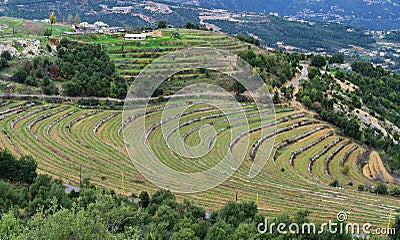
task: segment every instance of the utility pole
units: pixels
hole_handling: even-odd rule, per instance
[[[391,223],[392,214],[392,210],[390,210],[390,214],[388,222],[387,230],[386,239],[388,240],[389,238],[389,231]]]
[[[82,168],[80,165],[80,187],[82,183]]]
[[[259,194],[257,192],[256,197],[256,204],[258,208],[259,200]]]
[[[124,196],[125,192],[124,177],[124,173],[122,170],[121,174],[122,188],[122,193]]]

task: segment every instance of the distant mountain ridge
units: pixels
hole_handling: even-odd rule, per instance
[[[171,2],[180,3],[187,3],[209,8],[219,8],[238,11],[248,11],[266,13],[277,13],[282,16],[288,16],[300,19],[335,22],[364,27],[368,29],[378,30],[389,29],[400,29],[400,0],[310,0],[244,0],[170,0]]]

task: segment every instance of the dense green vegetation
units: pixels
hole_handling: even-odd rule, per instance
[[[68,96],[95,96],[102,97],[125,98],[127,90],[125,79],[115,74],[115,68],[114,64],[110,59],[106,52],[99,45],[87,44],[80,44],[76,42],[72,42],[65,38],[60,41],[60,45],[58,47],[58,56],[59,60],[57,63],[60,69],[60,76],[62,80],[67,82],[64,85],[64,94]]]
[[[331,234],[326,227],[324,233],[319,235],[309,234],[295,234],[291,233],[284,235],[278,234],[277,227],[272,233],[258,233],[257,228],[258,224],[263,223],[266,216],[258,212],[257,207],[254,202],[229,202],[217,211],[206,214],[205,210],[189,201],[177,202],[176,198],[171,192],[164,190],[158,190],[151,197],[146,191],[142,191],[137,199],[136,195],[128,196],[118,195],[114,192],[94,187],[87,178],[82,181],[80,192],[65,193],[65,187],[57,180],[53,180],[46,175],[35,175],[36,167],[31,167],[26,172],[29,177],[29,182],[19,178],[12,181],[0,180],[0,201],[1,205],[0,234],[1,239],[27,239],[38,238],[61,239],[179,239],[204,239],[215,240],[238,239],[351,239],[351,235],[341,234]],[[290,224],[295,223],[299,224],[310,223],[308,211],[301,211],[290,216],[285,214],[274,219],[269,218],[270,222]],[[12,162],[17,163],[23,159],[17,160],[8,151],[0,151],[0,163]],[[7,174],[1,171],[1,176],[4,180]],[[399,218],[394,226],[398,228]]]
[[[397,172],[400,168],[400,148],[389,137],[385,137],[382,132],[376,131],[372,128],[360,129],[359,121],[354,115],[350,115],[345,111],[338,111],[333,108],[335,103],[343,102],[351,111],[357,108],[361,108],[363,104],[370,109],[371,114],[381,120],[387,119],[398,127],[400,126],[400,120],[399,116],[400,108],[400,75],[385,70],[381,67],[373,67],[372,64],[364,62],[355,62],[351,64],[353,71],[351,72],[338,71],[334,76],[342,81],[347,81],[358,86],[353,93],[349,91],[341,92],[340,87],[332,75],[321,74],[318,68],[326,64],[320,64],[315,60],[316,67],[310,67],[309,72],[310,81],[304,81],[297,97],[305,106],[315,111],[320,115],[322,119],[330,122],[340,127],[344,133],[369,146],[380,150],[392,172]],[[394,131],[393,137],[397,142],[399,139],[399,134]]]
[[[382,30],[391,29],[398,29],[398,24],[392,20],[398,17],[399,8],[397,4],[393,4],[392,1],[358,1],[336,0],[334,6],[323,1],[311,1],[289,0],[284,1],[276,0],[263,1],[255,0],[242,1],[228,0],[214,0],[212,1],[200,1],[201,7],[218,8],[239,11],[247,11],[265,13],[277,13],[282,16],[294,16],[297,18],[301,18],[327,22],[330,21],[338,22],[355,26],[361,26],[370,29],[378,29]],[[171,0],[175,2],[188,2],[185,0]]]
[[[11,77],[12,81],[25,84],[36,87],[41,87],[43,93],[49,95],[62,93],[67,96],[89,96],[104,97],[123,98],[126,96],[127,86],[124,78],[116,74],[115,66],[106,52],[102,50],[100,45],[76,43],[65,38],[60,41],[58,48],[57,58],[53,60],[47,57],[38,56],[30,60],[26,60],[20,68],[15,71]],[[61,91],[56,86],[55,81],[59,82],[63,85]]]
[[[300,55],[296,54],[292,54],[284,53],[280,51],[275,51],[270,54],[260,53],[258,54],[251,50],[239,54],[240,57],[250,64],[256,69],[267,84],[273,87],[280,87],[289,80],[293,78],[298,71]]]
[[[301,49],[314,50],[321,48],[328,52],[334,52],[338,49],[346,47],[350,44],[365,47],[376,41],[364,34],[362,29],[357,29],[353,32],[347,32],[348,27],[349,26],[331,23],[315,23],[311,25],[303,23],[287,21],[282,18],[276,17],[269,17],[269,22],[256,23],[252,22],[248,23],[239,23],[219,20],[207,21],[222,28],[222,31],[231,34],[237,34],[247,32],[255,35],[262,39],[262,44],[269,46],[278,46],[275,44],[279,41],[283,42],[287,45],[294,46]]]
[[[111,12],[102,12],[101,4],[107,5],[110,8],[123,6],[125,5],[132,6],[132,12],[139,12],[152,18],[155,22],[153,27],[157,27],[157,21],[166,20],[168,25],[179,26],[184,26],[187,21],[195,23],[199,22],[198,16],[199,12],[197,9],[188,7],[189,8],[183,7],[174,8],[172,13],[166,14],[149,10],[138,4],[130,2],[126,3],[121,3],[115,0],[90,0],[90,4],[86,1],[72,1],[61,4],[56,2],[57,8],[55,12],[58,22],[68,22],[68,15],[77,16],[78,14],[80,22],[88,22],[93,23],[97,21],[101,21],[114,26],[120,26],[125,28],[142,27],[149,26],[149,23],[138,16],[133,14],[122,14]],[[51,11],[54,11],[53,6],[55,4],[47,1],[41,1],[41,4],[26,0],[16,0],[4,4],[6,11],[0,12],[0,16],[5,16],[29,19],[47,19]],[[96,14],[83,14],[95,11],[96,11]]]
[[[13,59],[12,58],[12,57],[10,53],[8,52],[10,51],[4,51],[1,53],[0,60],[0,70],[5,67],[8,67],[9,65],[8,61]]]
[[[400,75],[384,70],[381,66],[375,67],[370,63],[366,62],[354,62],[350,65],[355,73],[339,73],[339,77],[349,81],[358,86],[361,90],[356,93],[358,97],[362,98],[364,103],[372,110],[383,118],[387,119],[394,123],[396,126],[400,127],[400,119],[399,115],[400,111]]]
[[[326,121],[331,122],[343,129],[343,133],[347,135],[356,139],[361,139],[361,133],[359,130],[360,127],[357,119],[353,117],[349,119],[345,113],[339,113],[335,112],[333,108],[334,100],[328,98],[326,92],[336,83],[332,76],[322,75],[324,76],[320,77],[318,75],[308,81],[304,81],[302,84],[302,89],[298,92],[297,98],[307,107],[314,110],[320,114],[321,118]]]
[[[60,72],[59,68],[56,63],[51,63],[48,57],[43,57],[38,56],[30,60],[26,60],[23,64],[23,66],[18,68],[13,74],[10,79],[11,80],[18,83],[24,84],[35,87],[41,87],[42,92],[47,95],[56,94],[59,92],[54,82],[51,82],[49,76],[53,78],[58,78]]]
[[[255,38],[256,37],[250,36],[245,36],[242,34],[237,34],[235,37],[239,40],[245,42],[256,45],[257,46],[261,45],[260,44],[260,40]]]

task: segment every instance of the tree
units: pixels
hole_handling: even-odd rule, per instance
[[[162,222],[163,223],[159,223],[151,222],[147,228],[145,233],[143,237],[144,240],[164,240],[166,235],[167,235],[167,229],[168,223]]]
[[[171,230],[174,226],[178,220],[179,216],[176,210],[164,204],[160,206],[156,212],[155,216],[157,216],[154,221],[157,223],[163,223],[161,222],[168,223],[167,228],[167,230]]]
[[[16,175],[16,170],[17,172],[16,165],[16,160],[9,150],[0,150],[0,177],[3,179],[8,180],[12,180]]]
[[[179,232],[174,232],[170,239],[171,240],[199,240],[199,237],[196,236],[194,231],[192,229],[188,228],[183,228],[178,231]]]
[[[75,25],[76,24],[80,24],[81,21],[80,18],[79,14],[77,13],[74,18]]]
[[[71,25],[74,23],[74,20],[72,15],[70,13],[68,16],[68,24]]]
[[[4,50],[1,54],[1,58],[5,58],[7,60],[12,60],[12,56],[10,52],[7,50],[5,52]]]
[[[240,82],[236,81],[235,81],[233,85],[234,91],[237,96],[241,94],[246,91],[246,89]]]
[[[336,179],[331,183],[329,184],[330,186],[338,188],[336,187],[340,187],[340,184],[338,180]]]
[[[229,202],[229,203],[222,207],[219,212],[219,217],[227,223],[231,225],[236,228],[239,224],[247,219],[252,219],[255,215],[257,212],[257,207],[254,202],[242,202],[244,203]]]
[[[44,31],[43,35],[47,37],[48,39],[52,34],[52,30],[48,28],[47,27]]]
[[[379,183],[377,186],[375,191],[377,194],[386,195],[388,194],[388,190],[386,185],[383,183]]]
[[[283,93],[285,98],[290,101],[291,99],[292,101],[294,88],[291,84],[290,86],[286,87],[282,86],[281,89],[281,90]]]
[[[400,197],[400,188],[396,186],[397,187],[393,187],[390,192],[391,195],[396,197]]]
[[[53,23],[54,25],[56,22],[56,17],[54,12],[51,12],[49,19],[50,21],[51,27],[51,32],[52,30]]]
[[[42,86],[46,86],[50,85],[51,81],[50,83],[50,79],[47,75],[43,78],[42,82]]]
[[[340,53],[336,53],[330,58],[329,59],[329,63],[331,64],[336,63],[343,64],[344,62],[344,55]]]
[[[320,68],[326,65],[326,60],[323,56],[319,55],[316,55],[312,57],[311,62],[311,66],[318,67],[316,68]]]
[[[6,59],[2,57],[0,59],[0,69],[4,67],[7,67],[8,66],[8,62],[7,59]]]
[[[148,193],[146,192],[148,191],[142,191],[139,195],[139,203],[142,208],[147,208],[148,204],[149,206],[150,201],[150,197]]]
[[[280,92],[276,91],[274,93],[273,99],[273,103],[276,104],[280,103],[280,98],[279,93]]]
[[[18,172],[17,178],[20,182],[24,182],[29,184],[33,183],[37,176],[36,170],[37,168],[37,164],[33,158],[29,156],[22,156],[17,162],[17,174]]]
[[[199,30],[200,28],[201,27],[197,24],[195,24],[191,22],[186,22],[185,27],[187,29],[195,29]]]
[[[11,80],[15,82],[21,83],[25,83],[25,81],[27,77],[28,76],[26,72],[23,68],[20,68],[11,76]]]
[[[14,212],[10,210],[8,213],[1,215],[0,228],[0,236],[5,237],[2,239],[16,239],[21,235],[23,228],[21,225],[21,220],[16,217]]]
[[[207,233],[205,240],[222,240],[231,239],[232,227],[228,224],[222,221],[219,221],[210,227]]]
[[[254,239],[255,234],[254,229],[256,229],[252,227],[252,226],[247,223],[241,223],[238,227],[233,234],[233,238],[231,239],[237,240]]]
[[[24,196],[18,188],[14,187],[11,183],[0,180],[0,214],[3,213],[8,212],[13,206],[18,208],[18,205],[22,203]]]
[[[179,32],[172,32],[172,36],[175,38],[180,39],[181,37],[181,36]]]
[[[315,78],[316,76],[320,76],[321,74],[319,70],[319,69],[314,66],[309,66],[308,71],[308,76],[310,80],[311,78],[311,80]]]
[[[95,217],[93,216],[97,213],[87,210],[74,208],[70,209],[59,209],[59,205],[53,201],[51,209],[47,211],[40,211],[33,215],[31,219],[27,222],[26,230],[20,239],[33,239],[37,238],[56,239],[113,239],[111,232],[107,230],[107,226],[105,222],[101,220],[101,216]]]
[[[164,20],[162,20],[158,22],[157,27],[159,29],[167,28],[167,22]]]

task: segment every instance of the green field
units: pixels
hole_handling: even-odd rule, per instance
[[[0,29],[0,38],[16,37],[20,37],[24,38],[31,37],[37,38],[38,36],[44,38],[43,33],[46,28],[51,28],[50,24],[42,22],[25,20],[25,19],[14,18],[6,17],[0,17],[0,26],[2,26]],[[57,24],[52,26],[53,31],[53,35],[59,35],[65,32],[69,32],[73,29],[71,27]]]

